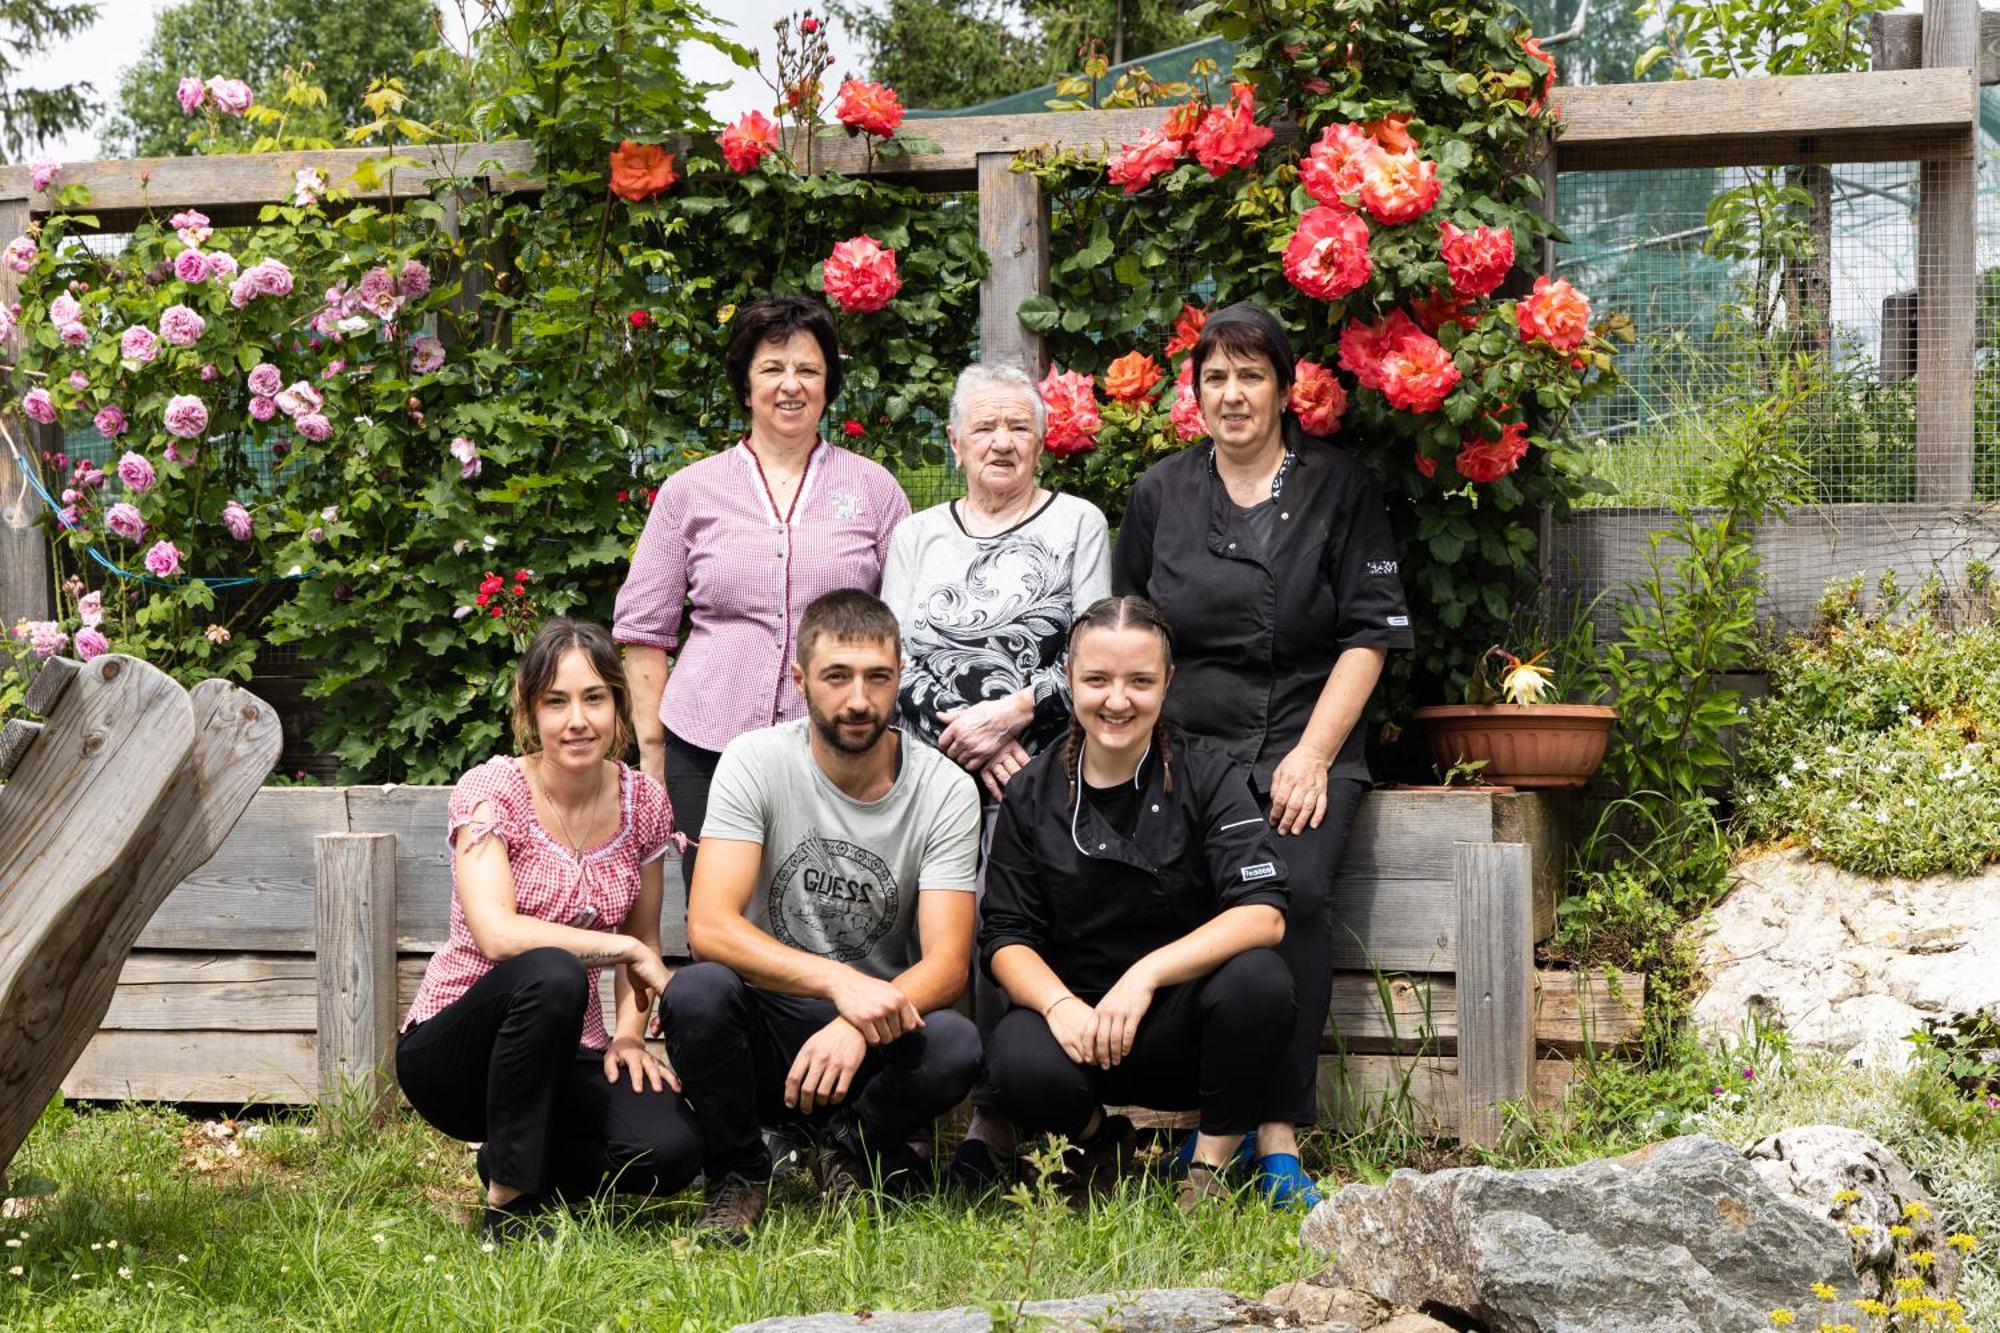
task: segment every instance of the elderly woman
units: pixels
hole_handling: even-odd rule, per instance
[[[1110,586],[1108,528],[1102,512],[1082,498],[1050,492],[1037,484],[1036,469],[1044,441],[1045,407],[1032,379],[1014,366],[973,364],[962,373],[953,392],[947,436],[967,480],[967,495],[910,517],[894,532],[881,591],[903,628],[905,665],[900,701],[905,730],[934,744],[980,780],[992,802],[1034,753],[1063,737],[1069,720],[1069,698],[1062,664],[1074,615],[1107,594]],[[1014,1145],[1013,1127],[996,1111],[990,1088],[983,1084],[973,1092],[974,1119],[953,1161],[953,1174],[968,1185],[995,1178]],[[1004,995],[981,971],[975,985],[975,1018],[985,1039],[1005,1010]]]
[[[796,627],[805,607],[821,594],[846,587],[877,591],[893,530],[910,512],[906,494],[885,467],[820,438],[819,423],[843,382],[833,318],[821,304],[804,297],[782,294],[746,303],[735,314],[724,366],[731,390],[748,415],[749,431],[734,448],[678,470],[659,491],[616,605],[613,635],[625,648],[642,770],[664,782],[682,828],[698,838],[707,809],[709,783],[725,745],[744,732],[803,716],[805,704],[789,677]],[[681,870],[691,884],[697,853],[690,845]]]
[[[1370,475],[1350,453],[1304,432],[1288,405],[1295,362],[1285,330],[1268,311],[1245,301],[1210,316],[1192,350],[1192,378],[1210,440],[1154,464],[1135,486],[1113,560],[1116,590],[1153,600],[1173,627],[1178,673],[1166,712],[1188,733],[1217,743],[1252,771],[1254,787],[1290,872],[1285,934],[1278,950],[1292,970],[1298,1004],[1295,1024],[1252,1149],[1258,1183],[1275,1202],[1316,1203],[1318,1194],[1298,1159],[1295,1126],[1315,1120],[1317,1053],[1330,1006],[1332,933],[1327,904],[1346,838],[1368,778],[1360,719],[1391,648],[1409,648],[1413,641],[1384,502]]]

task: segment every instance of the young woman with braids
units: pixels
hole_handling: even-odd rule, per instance
[[[1184,1208],[1225,1191],[1216,1176],[1263,1112],[1295,1010],[1291,974],[1274,949],[1283,936],[1288,877],[1242,765],[1160,718],[1172,670],[1171,633],[1158,611],[1142,598],[1100,599],[1075,620],[1069,640],[1068,671],[1075,718],[1066,741],[1039,754],[1006,788],[990,852],[979,939],[982,962],[1015,1006],[999,1023],[986,1049],[987,1072],[1000,1106],[1024,1132],[1060,1132],[1082,1146],[1086,1180],[1115,1163],[1131,1132],[1129,1121],[1103,1113],[1104,1102],[1201,1111],[1201,1127],[1179,1199]]]

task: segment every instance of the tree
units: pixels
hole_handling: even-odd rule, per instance
[[[293,111],[286,130],[338,139],[344,130],[369,119],[361,101],[373,78],[398,75],[406,82],[415,115],[430,120],[451,109],[442,105],[447,85],[439,66],[417,58],[437,44],[434,0],[184,0],[159,12],[152,37],[136,63],[121,76],[115,108],[102,130],[106,151],[142,156],[188,152],[196,121],[182,112],[174,93],[183,76],[243,78],[260,91],[277,88],[284,68],[313,64],[312,78],[328,95],[322,124],[302,124],[313,112]],[[225,121],[222,133],[204,145],[204,151],[246,150],[257,131],[242,121]]]
[[[88,95],[94,90],[88,82],[45,88],[18,88],[13,84],[23,65],[55,43],[86,29],[98,16],[95,0],[0,0],[0,157],[22,158],[28,149],[86,123],[97,108]]]

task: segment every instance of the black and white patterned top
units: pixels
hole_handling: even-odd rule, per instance
[[[987,537],[971,537],[961,524],[956,500],[905,518],[894,532],[884,569],[881,595],[901,623],[905,660],[899,706],[905,731],[933,745],[944,728],[938,715],[1028,688],[1033,691],[1037,713],[1019,741],[1032,753],[1062,735],[1070,712],[1063,660],[1071,622],[1082,609],[1111,592],[1108,524],[1097,507],[1074,495],[1055,494],[1008,531]]]

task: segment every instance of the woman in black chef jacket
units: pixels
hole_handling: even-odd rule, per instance
[[[1279,950],[1291,969],[1299,1005],[1251,1150],[1259,1184],[1275,1202],[1312,1205],[1319,1196],[1298,1158],[1295,1126],[1313,1123],[1316,1111],[1316,1062],[1330,1003],[1332,929],[1327,903],[1349,829],[1368,778],[1359,721],[1391,648],[1411,647],[1412,634],[1385,507],[1377,487],[1357,459],[1325,440],[1305,435],[1288,403],[1295,362],[1285,330],[1267,310],[1245,301],[1210,316],[1191,352],[1193,381],[1210,439],[1154,464],[1134,488],[1113,557],[1114,592],[1150,598],[1173,627],[1180,670],[1167,715],[1194,737],[1210,740],[1251,770],[1256,793],[1290,871],[1286,932]]]
[[[1265,1109],[1294,1016],[1292,974],[1273,948],[1283,936],[1287,875],[1243,769],[1220,750],[1160,721],[1172,667],[1171,632],[1154,607],[1140,598],[1106,598],[1074,621],[1067,667],[1075,717],[1067,740],[1040,753],[1005,789],[987,864],[979,943],[984,964],[1015,1006],[997,1025],[986,1051],[988,1076],[1001,1109],[1024,1131],[1066,1134],[1100,1167],[1130,1134],[1130,1123],[1103,1112],[1105,1101],[1167,1109],[1200,1108],[1201,1124],[1179,1200],[1184,1208],[1225,1191],[1216,1176]]]

